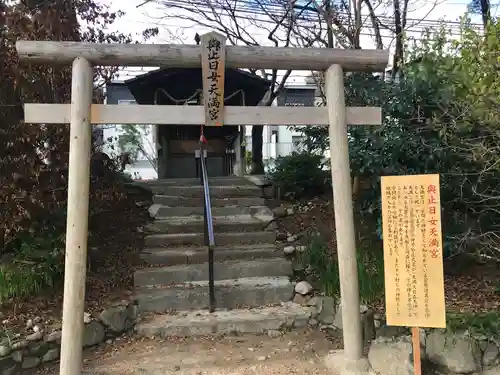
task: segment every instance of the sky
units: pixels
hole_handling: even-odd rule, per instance
[[[113,26],[115,30],[138,35],[146,28],[159,27],[159,35],[149,43],[179,43],[194,44],[194,33],[202,34],[211,30],[202,28],[198,25],[181,20],[175,17],[177,11],[169,9],[162,8],[153,1],[137,8],[138,5],[143,4],[145,0],[100,0],[110,6],[112,10],[120,10],[125,12],[125,16],[117,21]],[[410,30],[409,35],[418,38],[423,28],[433,24],[439,20],[450,22],[450,26],[453,30],[457,30],[457,24],[453,24],[466,12],[468,0],[416,0],[411,2],[408,15]],[[261,45],[270,45],[267,39],[267,32],[261,28],[257,27],[255,22],[248,22],[244,26]],[[288,84],[304,84],[304,77],[311,72],[295,72],[287,81]],[[129,68],[118,79],[126,79],[149,69]],[[362,48],[375,48],[372,38],[368,35],[362,35]],[[392,37],[388,33],[384,37],[384,43],[392,50]],[[497,0],[492,0],[493,15],[498,10]],[[480,23],[480,18],[474,18],[473,22]],[[168,13],[168,17],[162,17]]]

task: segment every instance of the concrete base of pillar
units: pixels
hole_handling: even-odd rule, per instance
[[[362,358],[355,361],[349,360],[346,358],[343,350],[336,350],[331,352],[324,358],[325,365],[332,375],[377,375],[371,368],[369,362],[367,358]]]

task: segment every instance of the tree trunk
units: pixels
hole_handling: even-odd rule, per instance
[[[263,132],[264,126],[257,126],[253,125],[252,128],[252,159],[251,174],[265,174],[264,168],[263,157]]]
[[[489,0],[480,0],[481,14],[484,28],[486,29],[491,18],[490,7],[490,5]]]

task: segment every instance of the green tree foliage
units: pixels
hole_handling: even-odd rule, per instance
[[[278,157],[275,162],[275,165],[271,172],[271,175],[276,184],[281,188],[283,192],[292,197],[298,199],[313,197],[324,193],[329,184],[330,176],[329,171],[324,168],[323,156],[321,155],[308,152],[293,152],[290,156]]]
[[[20,64],[15,49],[16,40],[39,40],[129,43],[133,40],[130,35],[108,32],[107,28],[122,14],[110,12],[107,6],[93,0],[56,0],[50,1],[28,0],[24,1],[0,1],[0,146],[0,226],[0,302],[9,297],[25,296],[51,285],[56,278],[62,274],[64,255],[64,239],[68,168],[69,126],[53,125],[42,126],[24,123],[22,104],[28,102],[68,103],[70,99],[71,79],[71,66]],[[107,177],[114,176],[113,166],[105,156],[93,151],[91,171],[91,224],[96,214],[123,199],[123,191],[117,190],[116,181]],[[116,71],[116,67],[109,68],[95,67],[95,82],[109,80]],[[148,30],[144,36],[154,35],[154,30]]]
[[[500,230],[497,224],[500,220],[500,166],[498,159],[500,142],[500,22],[492,22],[486,34],[479,33],[464,20],[459,39],[452,40],[446,30],[426,34],[421,41],[406,45],[406,60],[399,76],[390,81],[359,74],[347,75],[346,97],[348,105],[381,105],[383,109],[383,127],[357,127],[350,129],[350,153],[352,174],[361,184],[356,201],[358,211],[365,215],[380,217],[380,176],[388,175],[428,173],[440,173],[441,179],[445,253],[467,250],[499,258]],[[327,136],[325,129],[309,128],[303,131],[319,147],[325,147]]]

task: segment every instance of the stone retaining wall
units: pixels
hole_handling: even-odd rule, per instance
[[[34,322],[30,321],[28,328],[33,332],[24,337],[2,339],[0,343],[0,375],[10,375],[21,374],[24,370],[34,368],[42,364],[58,360],[60,354],[61,332],[60,327],[44,327],[41,322]],[[106,309],[94,320],[89,314],[84,314],[85,325],[83,343],[83,347],[88,347],[96,345],[118,336],[134,327],[138,318],[137,305],[131,304],[130,305],[113,307]]]
[[[421,329],[421,355],[423,374],[443,374],[456,375],[460,374],[483,375],[500,375],[500,342],[493,338],[484,336],[472,335],[468,332],[453,333],[443,329]],[[365,306],[360,306],[360,316],[362,323],[365,344],[369,345],[368,359],[371,367],[379,375],[413,375],[413,358],[411,337],[409,329],[405,327],[386,326],[384,317]],[[296,285],[294,302],[300,304],[310,312],[309,325],[336,331],[341,335],[342,323],[342,314],[340,306],[334,298],[322,296],[313,296],[311,287],[304,281]]]
[[[500,351],[498,343],[494,339],[483,336],[473,336],[466,332],[453,333],[442,329],[433,329],[425,330],[421,329],[421,357],[423,373],[467,374],[482,375],[500,375]],[[405,329],[398,333],[394,331],[394,327],[383,326],[377,334],[377,338],[371,343],[368,356],[369,361],[373,369],[378,373],[382,375],[396,374],[409,375],[413,374],[412,365],[412,352],[411,337]]]

